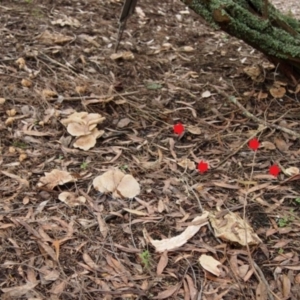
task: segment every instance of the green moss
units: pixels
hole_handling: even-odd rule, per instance
[[[268,20],[261,17],[264,6],[264,0],[209,0],[182,0],[186,4],[198,14],[202,16],[209,24],[215,28],[220,28],[220,27],[232,35],[237,37],[243,40],[247,43],[257,48],[266,54],[285,59],[292,57],[300,59],[300,41],[299,37],[300,27],[300,23],[296,20],[288,16],[283,15],[270,4],[268,6]],[[221,23],[214,19],[214,12],[217,12],[226,17]]]

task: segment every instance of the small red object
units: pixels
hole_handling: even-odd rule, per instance
[[[178,135],[181,135],[184,131],[184,127],[182,123],[179,122],[173,126],[174,133]]]
[[[270,165],[269,172],[269,173],[275,177],[276,177],[278,176],[280,172],[280,168],[276,165],[272,165],[271,167]]]
[[[203,161],[200,161],[198,164],[198,169],[200,173],[205,173],[208,169],[208,163]]]
[[[260,144],[257,138],[254,138],[250,140],[248,144],[250,148],[254,151],[256,151],[259,147]]]

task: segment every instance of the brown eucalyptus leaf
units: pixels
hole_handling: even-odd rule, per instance
[[[166,251],[164,251],[161,256],[159,262],[157,266],[157,275],[160,275],[164,272],[163,271],[167,265],[168,263],[168,252]]]

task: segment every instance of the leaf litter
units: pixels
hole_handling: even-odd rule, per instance
[[[202,24],[200,19],[178,2],[169,7],[156,1],[152,3],[139,3],[137,13],[128,22],[126,32],[118,53],[113,52],[121,3],[117,1],[92,1],[72,7],[58,1],[50,19],[48,3],[20,3],[3,0],[0,7],[1,19],[2,60],[0,70],[0,132],[1,136],[0,155],[0,235],[2,243],[0,265],[1,297],[67,299],[78,299],[78,292],[85,299],[250,299],[298,299],[300,287],[299,249],[299,167],[300,143],[291,132],[299,132],[299,107],[295,98],[299,88],[293,87],[258,53],[241,42]],[[252,138],[260,142],[255,152],[247,146]],[[282,171],[275,176],[268,172],[272,165]],[[208,218],[201,225],[194,221],[208,213]],[[230,102],[231,96],[235,96],[240,105]],[[94,180],[101,185],[94,189]]]

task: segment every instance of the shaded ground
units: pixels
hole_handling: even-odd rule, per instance
[[[206,27],[196,15],[188,11],[178,2],[141,1],[139,12],[129,20],[119,51],[132,51],[131,59],[111,60],[117,32],[117,18],[122,4],[117,1],[61,1],[1,1],[0,10],[1,18],[0,97],[4,103],[0,105],[0,238],[0,276],[2,299],[268,299],[258,282],[269,283],[269,299],[300,299],[299,228],[300,191],[299,176],[292,176],[283,171],[300,166],[300,141],[295,135],[282,131],[282,126],[300,135],[300,109],[295,87],[290,86],[261,55],[239,41]],[[232,211],[247,219],[263,242],[258,246],[242,247],[236,244],[216,239],[210,226],[203,226],[196,235],[180,248],[163,255],[156,252],[143,235],[144,227],[152,238],[160,239],[177,235],[196,216],[204,211]],[[87,151],[74,148],[67,131],[60,121],[73,111],[99,113],[107,119],[98,128],[105,130],[95,147]],[[114,166],[137,178],[142,190],[136,200],[114,199],[109,195],[100,195],[92,186],[93,179]],[[54,169],[67,170],[78,181],[50,189],[37,186],[40,178]],[[223,265],[220,277],[215,276],[201,267],[198,261],[200,254],[211,255]],[[71,191],[87,198],[85,205],[70,207],[57,199],[60,191]],[[196,165],[202,160],[209,163],[210,169],[205,174],[180,166],[186,157]],[[242,110],[227,99],[226,95],[235,97],[248,112],[260,119],[245,116]],[[173,125],[179,121],[187,128],[181,138],[173,134]],[[262,146],[255,152],[248,148],[247,142],[256,135]],[[269,168],[273,163],[281,167],[281,173],[277,178],[269,174]],[[274,88],[286,90],[280,98]],[[76,18],[67,20],[72,26],[62,24],[66,17]],[[269,123],[264,129],[259,121]],[[63,35],[50,40],[58,33]]]

